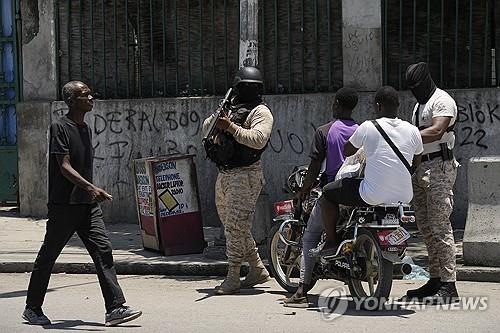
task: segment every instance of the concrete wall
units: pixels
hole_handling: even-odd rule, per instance
[[[258,0],[240,0],[240,26],[239,67],[248,66],[258,66],[258,21],[259,23],[258,16],[259,7]]]
[[[95,183],[111,192],[116,199],[111,203],[102,206],[109,222],[136,222],[136,214],[130,167],[131,160],[138,157],[176,153],[197,153],[196,160],[204,220],[205,225],[213,225],[219,223],[215,211],[213,192],[217,169],[205,159],[200,136],[200,127],[203,120],[216,106],[218,98],[177,98],[173,99],[119,100],[96,101],[92,112],[86,118],[94,133],[93,142],[95,149]],[[333,94],[267,95],[265,99],[270,106],[276,119],[269,148],[264,155],[264,165],[267,184],[265,190],[272,202],[284,197],[281,190],[285,180],[293,166],[308,163],[308,154],[312,136],[316,127],[330,119]],[[464,165],[471,156],[500,155],[500,95],[497,89],[451,91],[459,107],[456,155]],[[21,213],[25,215],[43,215],[45,211],[38,211],[42,206],[31,207],[30,198],[38,198],[38,203],[46,200],[46,191],[42,183],[30,187],[33,177],[45,176],[46,163],[41,160],[47,148],[46,140],[47,119],[60,116],[66,109],[62,102],[53,102],[49,110],[46,106],[38,108],[32,104],[21,104],[18,111],[19,115],[20,165]],[[455,227],[464,227],[467,205],[466,167],[460,167],[458,175],[453,219]],[[374,118],[373,93],[362,93],[354,117],[359,121]],[[408,92],[402,92],[401,118],[409,119],[414,101]]]
[[[54,5],[52,0],[44,0],[42,1],[21,1],[22,30],[23,30],[22,44],[23,88],[23,99],[27,101],[44,99],[53,100],[57,98],[56,56],[54,21]]]
[[[500,213],[500,156],[493,157],[483,157],[471,159],[468,163],[469,207],[468,205],[467,223],[464,234],[463,241],[463,257],[465,265],[480,266],[489,266],[500,267],[500,225],[497,220]]]
[[[457,131],[457,147],[456,152],[458,157],[458,161],[462,164],[458,174],[456,189],[456,199],[454,216],[458,221],[459,226],[465,225],[468,204],[467,199],[468,194],[467,179],[467,165],[470,158],[484,156],[500,156],[500,91],[497,89],[488,89],[486,90],[470,90],[464,91],[463,95],[458,91],[452,94],[457,100],[459,113]]]
[[[51,104],[48,102],[30,102],[17,104],[17,132],[19,183],[19,197],[21,212],[22,216],[46,216],[47,192],[47,152],[48,130],[51,120]]]
[[[343,38],[343,80],[344,86],[349,86],[364,91],[373,91],[382,85],[382,37],[381,26],[382,20],[381,7],[381,0],[375,0],[369,1],[363,0],[342,0],[342,19],[343,27],[342,32]]]

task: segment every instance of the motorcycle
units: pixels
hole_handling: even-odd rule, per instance
[[[398,204],[363,207],[341,208],[341,219],[336,231],[342,240],[335,254],[327,257],[317,256],[310,285],[311,289],[319,279],[332,279],[341,281],[348,285],[351,296],[357,298],[375,297],[379,299],[388,297],[392,288],[393,276],[393,264],[400,263],[404,256],[410,234],[399,224],[415,222],[414,214],[408,204],[396,203]],[[321,188],[313,188],[304,201],[298,204],[292,200],[278,202],[274,205],[276,216],[273,220],[275,223],[271,229],[268,240],[269,266],[274,277],[281,287],[293,294],[297,290],[299,279],[302,250],[302,237],[305,231],[310,212],[321,195]],[[307,167],[296,167],[286,181],[285,191],[292,194],[297,193],[301,187],[307,172]],[[411,273],[411,266],[403,263],[401,268],[405,275]],[[324,234],[319,246],[324,242]]]

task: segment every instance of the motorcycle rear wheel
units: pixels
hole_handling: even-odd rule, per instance
[[[268,239],[269,267],[272,275],[281,287],[291,293],[295,293],[298,287],[298,283],[300,278],[300,264],[302,256],[302,253],[295,258],[292,264],[288,265],[284,264],[282,261],[286,244],[282,242],[279,236],[279,228],[281,224],[277,223],[270,230]],[[313,279],[310,284],[310,290],[315,285],[316,281]]]
[[[360,299],[373,298],[385,298],[389,297],[392,288],[393,276],[393,264],[382,256],[382,251],[377,241],[371,232],[361,228],[353,249],[354,257],[364,261],[362,272],[364,278],[360,279],[350,278],[348,284],[349,289],[352,297]]]

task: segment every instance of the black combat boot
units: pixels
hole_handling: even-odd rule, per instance
[[[441,282],[441,286],[437,292],[432,296],[425,299],[430,300],[432,304],[436,305],[437,304],[449,304],[454,303],[460,301],[457,289],[456,288],[455,282]]]
[[[406,298],[409,299],[415,298],[420,299],[434,295],[440,290],[441,284],[440,278],[430,278],[427,282],[427,283],[417,289],[408,290],[406,294]]]

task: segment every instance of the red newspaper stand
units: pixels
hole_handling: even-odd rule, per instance
[[[200,209],[196,170],[193,155],[173,155],[175,156],[155,157],[133,160],[133,171],[139,223],[144,248],[162,251],[166,255],[174,255],[202,253],[205,246],[202,219]]]

